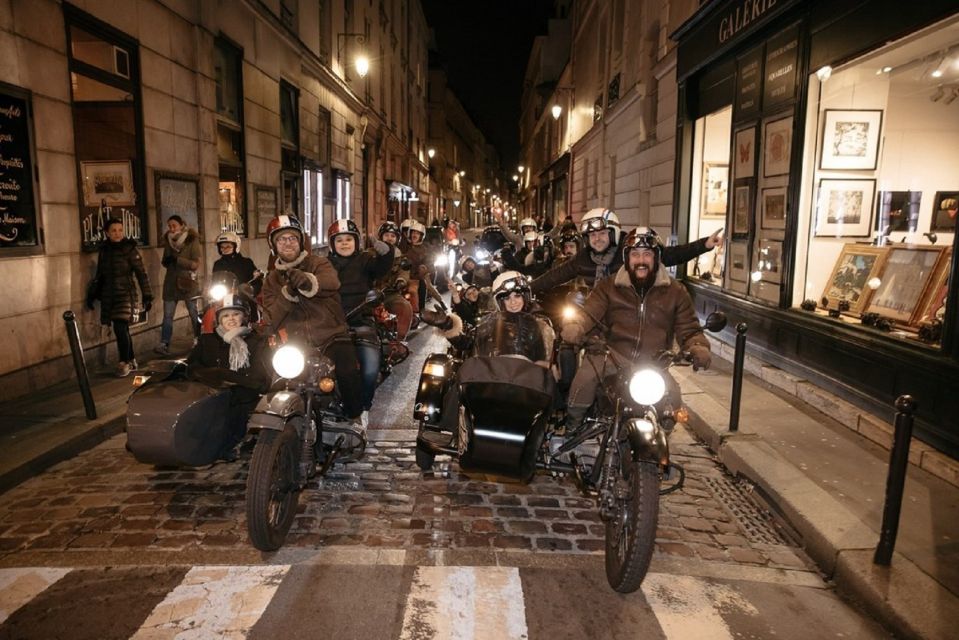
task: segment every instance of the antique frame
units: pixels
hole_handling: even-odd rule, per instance
[[[79,161],[83,190],[84,206],[93,207],[99,207],[104,200],[108,206],[133,206],[135,202],[132,162],[128,160],[119,161]]]
[[[879,191],[876,195],[876,213],[874,217],[874,229],[880,237],[885,236],[893,232],[917,232],[922,191]]]
[[[729,176],[729,168],[727,164],[704,162],[702,174],[702,195],[701,218],[708,219],[724,218],[727,211]]]
[[[744,283],[748,280],[749,266],[749,255],[747,243],[743,241],[730,241],[727,250],[726,272],[727,270],[730,280]]]
[[[763,177],[770,177],[787,174],[789,171],[792,143],[793,116],[789,115],[778,119],[763,121]]]
[[[871,231],[872,211],[876,181],[872,179],[858,179],[852,180],[824,178],[820,180],[817,203],[815,235],[819,237],[868,237]]]
[[[922,311],[921,303],[925,297],[938,266],[944,247],[931,245],[892,245],[887,248],[887,254],[880,277],[881,282],[871,297],[866,308],[867,313],[873,312],[891,319],[900,325],[913,325]]]
[[[778,187],[770,187],[762,189],[760,202],[761,210],[761,229],[785,229],[786,219],[788,212],[786,192],[787,190],[786,186],[780,186]]]
[[[916,324],[935,319],[935,315],[938,310],[945,307],[945,299],[948,294],[949,276],[952,265],[952,247],[948,246],[944,251],[930,285],[919,305],[919,312],[916,317]]]
[[[952,200],[959,204],[959,191],[938,191],[935,195],[930,222],[930,232],[955,232],[957,221],[957,208],[953,207],[949,209],[942,208],[943,201],[948,200]]]
[[[877,165],[883,110],[843,110],[825,109],[823,115],[823,124],[821,154],[819,168],[825,170],[875,170]]]
[[[756,267],[762,276],[762,280],[769,283],[781,284],[782,278],[782,259],[783,241],[778,239],[765,238],[761,238],[757,244],[756,251]]]
[[[830,307],[838,306],[839,301],[846,300],[849,304],[848,313],[855,315],[861,314],[874,290],[869,285],[870,280],[877,277],[882,269],[884,260],[887,254],[887,248],[848,243],[843,246],[821,296],[829,301]]]
[[[200,180],[198,176],[156,170],[154,174],[154,178],[158,232],[157,237],[159,243],[164,234],[167,219],[172,215],[179,215],[184,221],[187,226],[195,230],[203,238],[202,199],[202,191],[200,187]]]
[[[756,143],[756,127],[752,126],[747,128],[741,129],[735,132],[734,138],[733,159],[733,179],[738,180],[742,178],[749,178],[754,177],[755,173]]]
[[[747,236],[750,230],[750,222],[752,210],[751,203],[751,194],[752,190],[751,179],[746,179],[743,184],[738,184],[734,186],[733,197],[733,214],[731,220],[731,234],[735,237],[743,237]]]

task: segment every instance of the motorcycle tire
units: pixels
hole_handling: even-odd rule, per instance
[[[615,591],[622,593],[631,593],[639,588],[649,568],[656,534],[659,508],[659,473],[654,463],[643,461],[627,461],[613,466],[626,477],[617,478],[617,484],[625,481],[628,488],[628,495],[619,499],[618,516],[606,522],[605,539],[605,565],[608,582]]]
[[[416,463],[419,468],[423,471],[429,471],[432,469],[435,459],[435,455],[417,445],[415,453]]]
[[[300,442],[295,428],[288,422],[283,431],[264,430],[258,436],[251,461],[246,488],[246,510],[248,534],[255,548],[262,551],[273,551],[281,547],[292,524],[296,511],[300,488],[296,479]]]

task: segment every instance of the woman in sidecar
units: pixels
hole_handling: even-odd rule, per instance
[[[420,423],[417,445],[417,464],[427,470],[437,453],[446,453],[458,458],[462,469],[494,473],[528,480],[535,470],[537,453],[542,443],[547,423],[553,412],[555,382],[549,369],[554,333],[549,321],[532,313],[532,303],[528,278],[511,270],[500,275],[494,284],[493,294],[497,310],[480,321],[474,330],[464,332],[464,325],[456,315],[435,314],[427,320],[443,329],[454,349],[445,354],[432,354],[425,362],[414,407],[414,416]]]
[[[129,449],[139,461],[166,466],[202,466],[221,459],[232,460],[236,457],[234,447],[245,437],[247,421],[261,394],[268,390],[272,381],[269,365],[269,347],[266,339],[255,333],[249,325],[251,310],[245,298],[228,293],[216,308],[216,329],[211,333],[202,334],[186,361],[161,361],[136,380],[141,384],[129,399],[127,432]]]

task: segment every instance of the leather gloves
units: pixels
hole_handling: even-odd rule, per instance
[[[390,252],[390,247],[387,243],[377,239],[372,241],[372,246],[377,255],[383,256]]]
[[[312,284],[306,273],[296,268],[287,270],[287,280],[290,287],[299,291],[306,291],[311,288]]]
[[[165,255],[161,261],[161,265],[167,268],[176,263],[176,257],[172,255]]]
[[[144,296],[142,300],[144,310],[148,312],[151,310],[152,306],[153,298],[150,296]]]
[[[87,297],[85,301],[85,306],[88,310],[93,311],[95,310],[95,299],[91,297]]]
[[[707,346],[699,345],[693,345],[688,349],[693,366],[694,371],[701,369],[708,369],[711,363],[711,356],[709,348]]]
[[[443,330],[448,330],[452,325],[446,313],[439,310],[423,309],[420,313],[421,318],[425,323]]]
[[[562,328],[561,336],[564,342],[575,345],[579,345],[583,341],[584,335],[584,331],[582,325],[574,322],[566,325]]]

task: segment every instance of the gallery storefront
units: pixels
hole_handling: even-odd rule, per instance
[[[959,12],[954,1],[942,0],[908,3],[883,0],[728,0],[707,3],[672,36],[678,41],[679,125],[673,223],[680,238],[699,238],[723,226],[727,240],[722,250],[702,256],[685,274],[700,311],[725,310],[734,324],[746,321],[751,355],[830,389],[856,405],[880,415],[890,415],[895,397],[908,392],[919,401],[915,435],[954,458],[959,457],[959,316],[956,239],[959,171]]]

